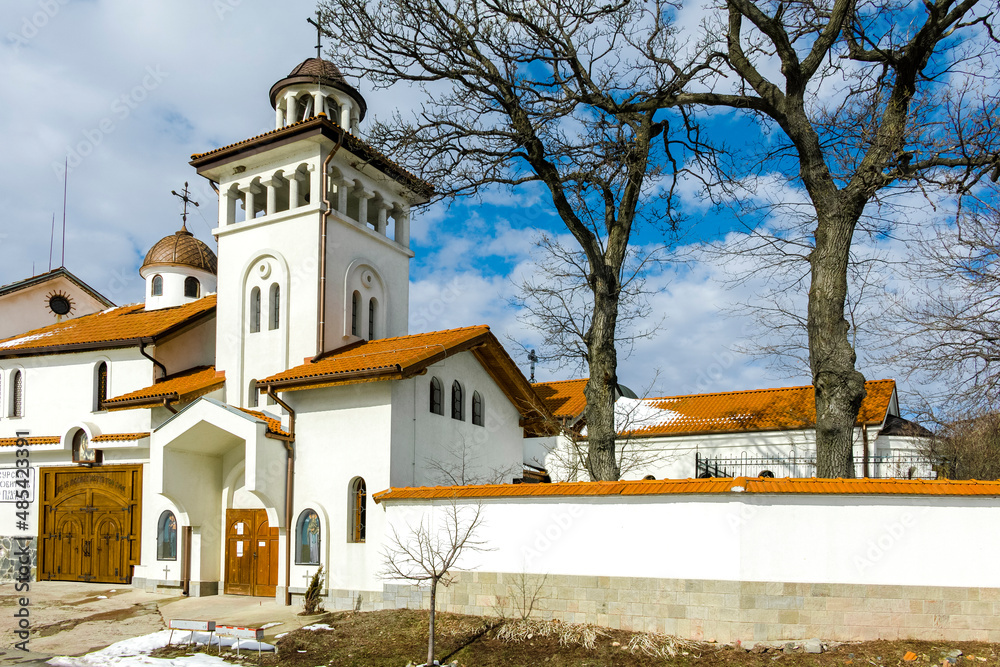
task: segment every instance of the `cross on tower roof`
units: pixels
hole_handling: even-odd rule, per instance
[[[317,53],[316,57],[321,60],[322,58],[321,52],[322,44],[321,40],[322,36],[322,28],[319,22],[321,15],[320,10],[316,10],[316,21],[311,18],[307,18],[307,22],[316,27],[317,33],[317,42],[316,47]]]
[[[174,190],[171,191],[172,194],[180,198],[184,202],[184,206],[182,216],[182,231],[186,231],[187,208],[189,203],[193,204],[196,207],[200,206],[197,202],[190,198],[190,192],[188,188],[188,182],[185,182],[183,192],[179,193]]]

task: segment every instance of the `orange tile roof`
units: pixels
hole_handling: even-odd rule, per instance
[[[28,446],[51,444],[59,444],[62,439],[58,436],[36,436],[24,438],[28,441]],[[0,447],[16,446],[18,438],[0,438]]]
[[[138,432],[136,433],[102,434],[94,437],[91,442],[93,443],[110,442],[117,442],[138,441],[150,437],[150,432]]]
[[[407,377],[452,354],[469,349],[476,344],[483,343],[491,336],[488,326],[482,325],[449,330],[367,341],[336,350],[307,363],[258,381],[258,386],[272,385],[283,390],[334,385],[360,379],[374,380],[397,379]]]
[[[280,419],[271,416],[263,412],[251,410],[243,408],[236,408],[240,411],[252,416],[261,421],[265,422],[269,433],[281,436],[289,437],[291,435],[287,431],[283,430]]]
[[[171,401],[190,400],[221,387],[225,381],[225,374],[221,371],[216,371],[214,366],[203,366],[184,371],[164,379],[148,387],[106,400],[103,405],[109,410],[133,409],[162,403],[164,399]]]
[[[533,497],[637,496],[652,495],[743,493],[775,494],[884,495],[978,496],[1000,496],[1000,481],[905,480],[887,479],[806,479],[750,478],[724,478],[602,482],[567,482],[551,484],[514,484],[391,488],[373,495],[375,502],[391,500],[477,499],[494,498]]]
[[[196,301],[176,307],[145,311],[143,304],[132,304],[68,320],[0,341],[0,357],[19,356],[71,351],[78,349],[96,349],[137,345],[141,339],[152,340],[171,333],[214,311],[216,304],[216,295],[210,295]]]
[[[584,391],[588,378],[579,379],[536,383],[532,385],[538,395],[545,403],[554,416],[558,418],[574,418],[579,416],[583,413],[586,406]]]
[[[644,436],[787,430],[811,428],[815,426],[815,395],[813,386],[792,387],[641,399],[630,405],[630,399],[621,399],[617,407],[623,435]],[[583,392],[587,379],[537,383],[533,387],[556,417],[575,417],[583,414],[586,402]],[[867,395],[859,411],[858,424],[880,423],[885,419],[895,388],[895,380],[866,381]]]
[[[692,433],[767,431],[813,428],[815,424],[815,392],[812,386],[793,387],[647,399],[646,403],[659,410],[665,411],[661,420],[655,417],[640,422],[628,432],[637,435],[668,435]],[[857,424],[881,423],[885,418],[895,389],[895,380],[878,380],[865,383],[867,394],[860,408]]]
[[[553,421],[545,406],[501,344],[485,325],[469,327],[361,342],[325,354],[294,368],[258,381],[258,388],[263,392],[268,385],[281,392],[366,382],[406,379],[420,373],[430,366],[452,355],[469,350],[523,416],[522,426],[529,432],[542,432]]]
[[[211,158],[227,152],[236,152],[254,145],[271,143],[279,139],[315,128],[340,128],[339,124],[332,121],[323,112],[317,115],[278,129],[272,130],[238,142],[201,153],[192,154],[191,164],[198,168],[209,162]],[[402,167],[368,143],[345,131],[343,135],[343,145],[349,151],[365,160],[403,184],[407,185],[420,194],[429,197],[434,193],[434,188],[430,183],[416,176]]]

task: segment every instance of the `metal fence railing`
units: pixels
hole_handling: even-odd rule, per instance
[[[805,478],[814,477],[816,473],[816,457],[778,456],[763,456],[744,453],[737,457],[705,457],[696,451],[695,476],[699,478],[716,477],[780,477]],[[908,479],[938,479],[937,466],[929,459],[916,455],[896,455],[869,456],[867,475],[862,460],[854,460],[855,478]]]

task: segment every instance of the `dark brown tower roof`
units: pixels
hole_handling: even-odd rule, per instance
[[[337,66],[331,62],[315,58],[310,58],[297,65],[285,78],[280,80],[273,85],[269,94],[271,106],[276,107],[278,93],[287,86],[299,83],[316,83],[318,78],[321,85],[340,90],[348,94],[359,104],[359,119],[364,119],[367,109],[367,104],[360,92],[348,83]]]
[[[150,249],[145,258],[141,268],[153,265],[178,265],[187,266],[206,271],[214,275],[217,274],[217,258],[214,252],[204,243],[193,236],[185,227],[173,235],[163,238]]]

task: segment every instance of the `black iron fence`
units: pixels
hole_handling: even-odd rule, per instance
[[[697,452],[695,476],[699,478],[720,477],[778,477],[805,478],[814,477],[816,473],[816,457],[778,456],[761,456],[744,453],[737,457],[706,457]],[[894,455],[884,456],[869,456],[867,474],[863,460],[854,460],[855,478],[908,479],[937,479],[939,466],[925,457],[914,455]]]

